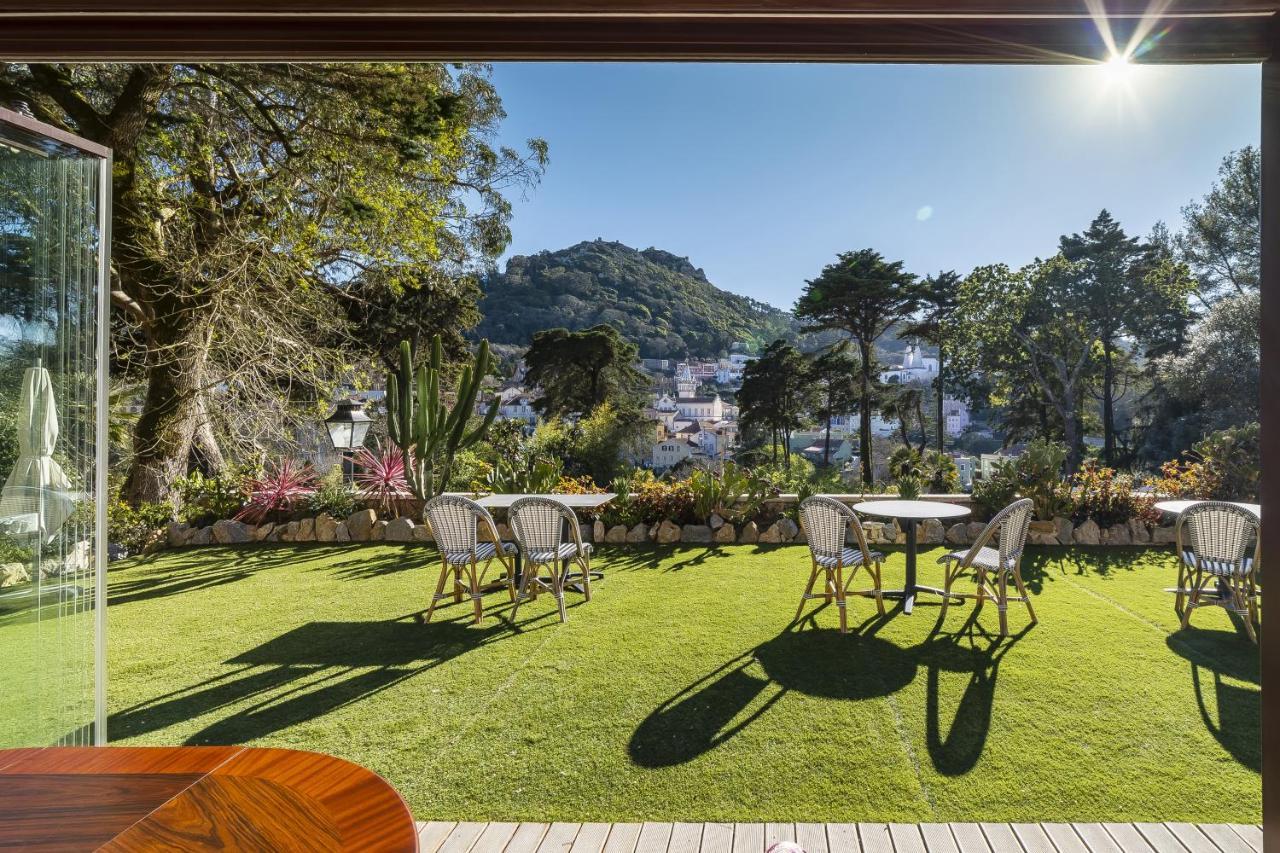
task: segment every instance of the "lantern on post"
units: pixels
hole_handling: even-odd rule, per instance
[[[362,447],[366,436],[372,424],[372,419],[365,412],[361,403],[349,398],[335,403],[335,410],[324,422],[329,434],[333,448],[342,455],[344,475],[348,480],[351,474],[350,453]]]

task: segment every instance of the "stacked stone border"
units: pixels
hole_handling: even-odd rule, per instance
[[[408,517],[383,519],[372,509],[361,509],[344,519],[323,515],[284,522],[253,525],[233,520],[222,520],[200,528],[177,522],[171,523],[159,545],[173,547],[239,544],[253,542],[370,542],[429,543],[433,541],[429,527]],[[795,521],[782,513],[798,501],[797,495],[780,495],[767,501],[760,516],[777,519],[763,524],[752,521],[734,523],[713,514],[706,524],[678,524],[668,519],[650,524],[606,526],[601,520],[580,525],[584,541],[619,545],[686,543],[704,545],[750,544],[805,544],[806,537]],[[1102,529],[1091,518],[1076,526],[1069,518],[1058,517],[1050,521],[1032,521],[1028,541],[1034,545],[1085,545],[1089,546],[1170,545],[1175,541],[1172,518],[1157,526],[1137,518]],[[970,545],[986,525],[980,521],[959,522],[947,526],[938,519],[927,519],[918,527],[920,545]],[[869,544],[905,544],[905,535],[894,522],[864,518],[863,528]],[[922,495],[921,500],[973,505],[970,495]],[[833,496],[847,503],[893,496],[848,494]],[[510,529],[499,519],[498,531],[503,540],[511,540]]]

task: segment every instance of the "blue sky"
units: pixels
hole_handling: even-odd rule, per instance
[[[598,237],[685,254],[718,286],[790,309],[805,283],[841,250],[873,247],[919,274],[997,262],[1020,264],[1054,252],[1059,234],[1082,230],[1104,206],[1132,233],[1146,234],[1158,219],[1176,227],[1181,206],[1208,191],[1223,154],[1258,140],[1260,68],[1256,66],[1134,67],[1120,73],[1099,67],[979,67],[704,64],[551,64],[495,65],[494,80],[508,113],[501,137],[509,145],[537,135],[549,141],[551,162],[542,184],[516,203],[510,255],[555,249]]]

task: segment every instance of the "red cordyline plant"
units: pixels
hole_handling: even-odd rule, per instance
[[[392,512],[397,501],[414,496],[405,474],[403,452],[392,444],[385,447],[379,446],[376,452],[363,447],[354,458],[354,464],[357,469],[354,478],[362,497],[376,501],[383,511]]]
[[[314,494],[316,475],[309,463],[300,463],[291,459],[285,459],[278,465],[260,475],[247,478],[245,490],[249,495],[246,507],[236,515],[236,519],[260,525],[272,512],[291,512],[298,502]]]

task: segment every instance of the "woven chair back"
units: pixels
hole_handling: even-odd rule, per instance
[[[1181,528],[1184,546],[1198,559],[1230,564],[1240,570],[1252,544],[1256,541],[1258,522],[1252,513],[1226,502],[1216,501],[1205,501],[1187,508],[1179,517],[1177,525]]]
[[[577,517],[571,508],[554,499],[539,497],[525,497],[517,500],[510,506],[509,519],[513,534],[521,548],[526,554],[536,552],[558,552],[564,540],[564,525],[568,523],[572,541],[577,543],[579,538]]]

